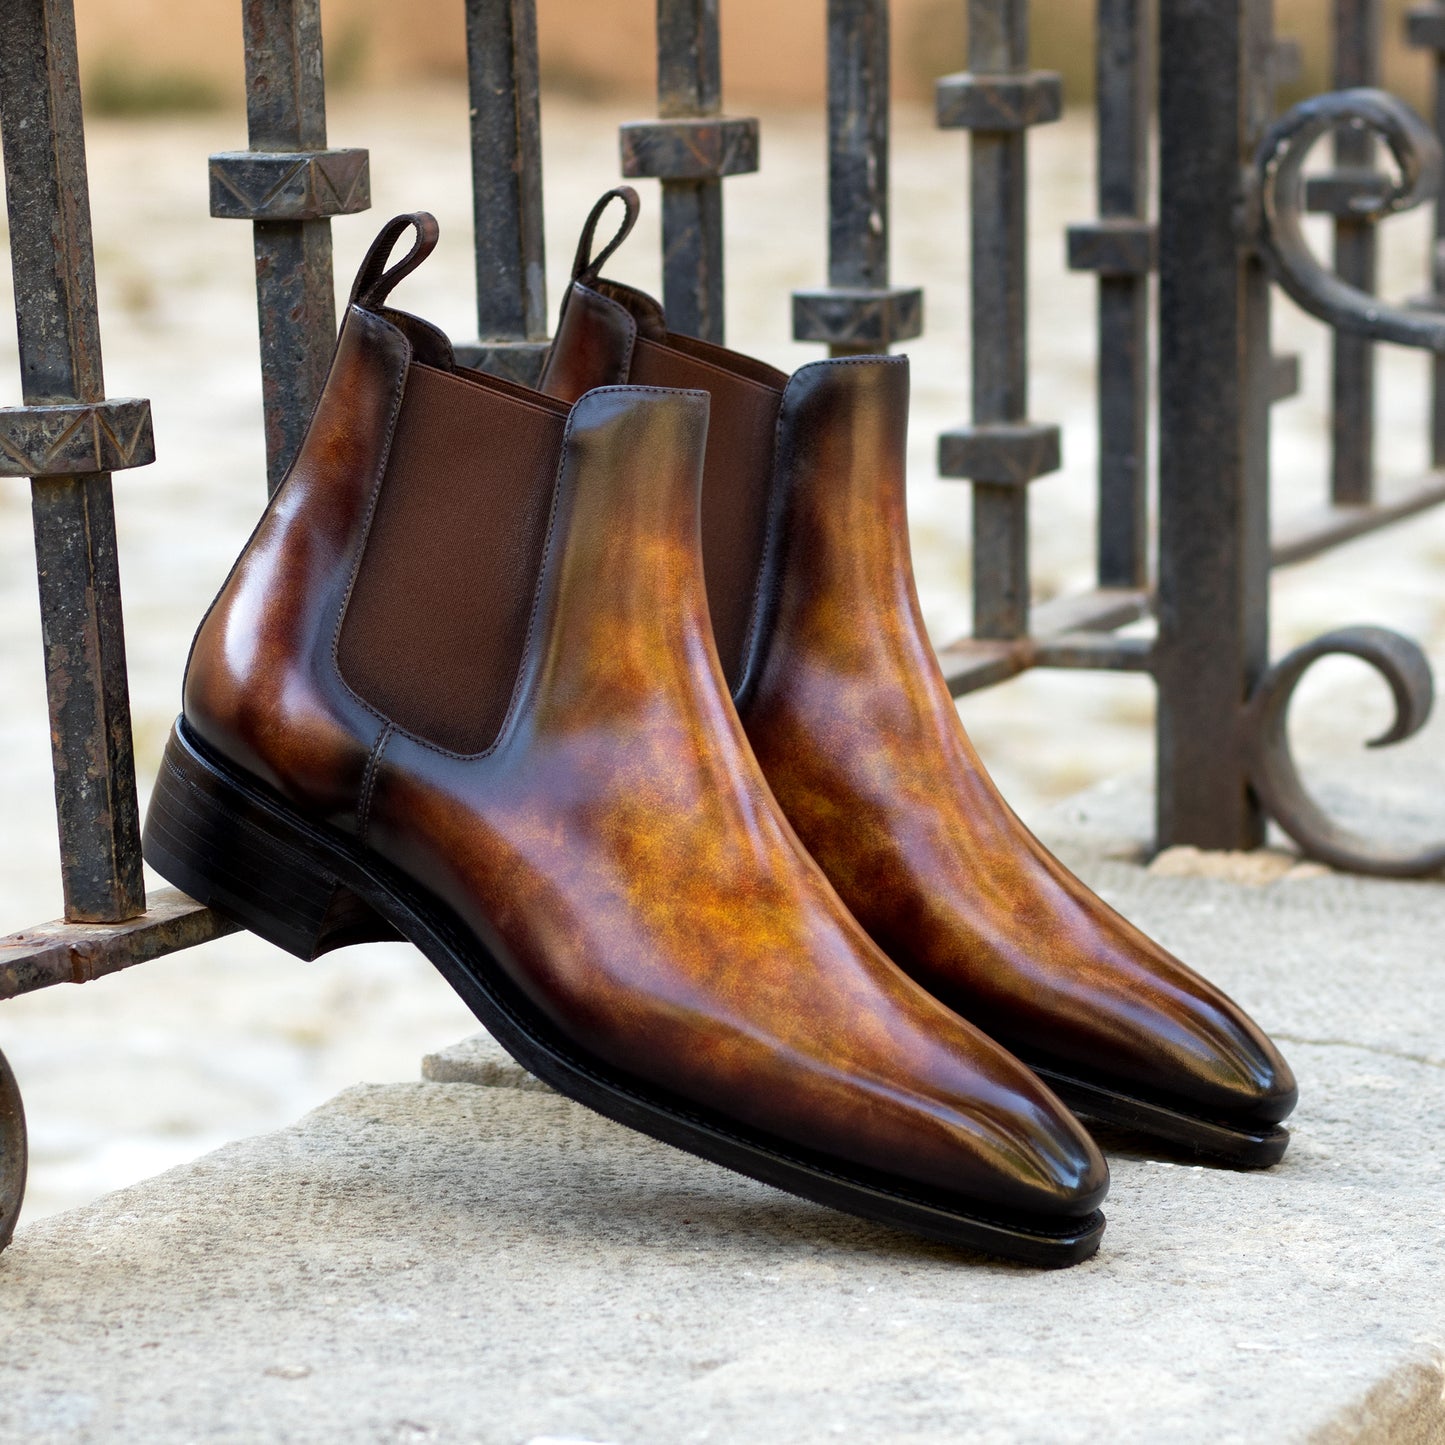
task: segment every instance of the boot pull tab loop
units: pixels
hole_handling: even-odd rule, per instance
[[[632,187],[624,185],[612,189],[605,193],[594,206],[585,223],[579,241],[572,272],[573,281],[590,285],[598,279],[602,267],[632,232],[640,213],[640,200],[637,193]],[[591,253],[597,227],[603,213],[614,199],[622,200],[625,211],[622,223],[614,237],[594,258]]]
[[[426,211],[397,215],[382,228],[369,250],[358,272],[350,296],[350,304],[376,311],[382,308],[394,287],[421,264],[433,251],[440,236],[437,220]],[[409,227],[415,228],[416,239],[408,253],[388,269],[386,264],[398,240]]]

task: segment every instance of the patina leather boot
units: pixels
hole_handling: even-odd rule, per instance
[[[571,405],[459,368],[439,331],[386,305],[389,290],[433,249],[436,223],[424,213],[390,222],[363,267],[345,317],[329,379],[300,454],[199,630],[145,831],[146,859],[185,891],[304,958],[350,942],[401,936],[417,943],[518,1061],[563,1092],[623,1124],[808,1198],[960,1244],[1041,1264],[1071,1264],[1097,1248],[1107,1166],[1068,1110],[1026,1068],[902,974],[865,935],[797,840],[764,782],[730,703],[708,624],[697,518],[708,404],[705,393],[630,386],[590,391]],[[410,225],[419,237],[408,257],[385,270],[389,250]]]
[[[965,734],[923,627],[912,575],[904,489],[909,373],[906,359],[868,358],[815,362],[789,377],[753,359],[668,331],[658,302],[633,288],[600,278],[600,265],[630,231],[638,211],[635,193],[625,186],[603,198],[588,220],[541,387],[566,399],[593,385],[626,383],[704,388],[713,396],[703,496],[705,570],[710,609],[728,685],[765,776],[801,839],[871,936],[912,978],[1029,1064],[1077,1111],[1236,1166],[1267,1166],[1282,1157],[1297,1090],[1291,1071],[1272,1043],[1237,1005],[1104,904],[1041,845],[1002,800]],[[612,198],[626,206],[622,228],[600,257],[590,258],[598,217]]]

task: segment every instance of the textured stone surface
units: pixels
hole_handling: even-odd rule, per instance
[[[423,1080],[434,1083],[465,1083],[553,1093],[550,1087],[526,1071],[486,1031],[470,1036],[447,1048],[424,1056],[421,1068]]]
[[[1102,892],[1235,992],[1286,1043],[1304,1094],[1290,1156],[1273,1172],[1246,1175],[1145,1158],[1108,1139],[1115,1179],[1101,1256],[1071,1272],[1040,1273],[965,1256],[807,1205],[627,1133],[530,1081],[484,1036],[427,1058],[428,1078],[479,1081],[357,1087],[283,1132],[244,1141],[82,1210],[24,1227],[0,1264],[0,1439],[189,1441],[197,1439],[680,1442],[944,1441],[1421,1442],[1445,1439],[1445,1146],[1438,1124],[1445,1111],[1445,887],[1275,873],[1271,881],[1152,872],[1080,842],[1113,835],[1121,853],[1142,812],[1143,794],[1120,788],[1075,804],[1056,830],[1064,848]]]

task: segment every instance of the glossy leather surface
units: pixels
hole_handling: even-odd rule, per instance
[[[331,379],[301,455],[200,631],[187,677],[185,715],[203,742],[289,799],[305,816],[341,828],[445,902],[483,939],[525,994],[581,1049],[638,1078],[779,1138],[1004,1210],[1073,1219],[1094,1211],[1108,1184],[1103,1159],[1063,1106],[1030,1072],[896,969],[856,923],[795,837],[762,778],[727,694],[709,629],[697,530],[707,406],[705,395],[629,388],[591,392],[572,411],[558,469],[548,534],[517,685],[497,742],[486,752],[461,756],[396,727],[348,687],[336,667],[335,646],[409,369],[407,337],[364,307],[348,312]],[[485,446],[486,437],[458,435],[458,447]]]
[[[906,359],[819,363],[796,373],[785,395],[776,472],[782,495],[776,576],[740,708],[767,778],[804,842],[860,921],[897,963],[994,1037],[1031,1058],[1136,1087],[1143,1095],[1186,1101],[1204,1117],[1273,1124],[1287,1115],[1296,1101],[1293,1075],[1270,1041],[1238,1007],[1095,896],[1035,839],[1004,802],[965,733],[922,624],[909,555],[904,482],[908,377]]]
[[[623,305],[586,285],[574,282],[568,293],[567,303],[558,322],[558,339],[566,338],[550,349],[539,386],[543,392],[572,402],[594,387],[626,383],[629,379],[633,350],[638,334],[638,323]]]
[[[341,682],[335,657],[342,612],[365,538],[373,497],[382,480],[411,358],[411,347],[400,331],[371,311],[352,305],[345,317],[328,381],[293,468],[273,499],[197,633],[188,663],[183,698],[184,716],[203,742],[324,822],[353,830],[370,756],[387,723]]]
[[[771,525],[747,658],[735,697],[749,740],[789,820],[848,906],[886,953],[939,998],[1030,1062],[1205,1118],[1241,1126],[1269,1126],[1288,1115],[1296,1100],[1295,1080],[1278,1050],[1238,1006],[1111,909],[1052,857],[1006,806],[966,736],[920,619],[909,550],[904,486],[908,389],[907,359],[859,358],[804,366],[788,383],[776,433]],[[576,387],[587,379],[579,357],[604,355],[617,342],[600,329],[573,356],[555,356],[549,372]]]
[[[787,377],[779,374],[770,385],[742,378],[709,363],[680,355],[670,348],[640,338],[634,351],[632,383],[649,386],[655,366],[667,378],[666,385],[707,391],[711,399],[704,472],[714,483],[703,491],[701,523],[704,573],[713,636],[726,679],[732,684],[740,675],[751,622],[767,528],[774,431]]]

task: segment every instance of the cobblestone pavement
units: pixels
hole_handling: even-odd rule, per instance
[[[414,1078],[418,1056],[473,1030],[468,1012],[409,948],[376,946],[302,966],[254,940],[235,938],[81,989],[54,989],[0,1009],[0,1041],[26,1087],[34,1151],[30,1218],[84,1201],[239,1136],[279,1126],[352,1082]],[[206,215],[205,155],[243,142],[239,114],[191,121],[97,123],[89,142],[108,391],[153,398],[159,461],[116,480],[139,773],[146,790],[175,710],[187,640],[259,512],[263,474],[249,228]],[[961,139],[933,131],[921,110],[898,114],[894,166],[894,277],[926,288],[928,335],[915,345],[911,503],[925,613],[940,643],[964,630],[968,614],[968,491],[935,477],[934,435],[966,416],[966,163]],[[1082,117],[1034,133],[1034,416],[1065,425],[1066,469],[1032,490],[1036,594],[1043,598],[1088,584],[1093,436],[1093,285],[1062,270],[1063,225],[1091,216],[1091,139]],[[375,212],[336,223],[337,275],[346,281],[379,222],[394,211],[424,206],[439,215],[444,239],[434,260],[407,283],[398,300],[466,338],[473,329],[465,95],[444,84],[423,93],[347,96],[332,107],[332,142],[372,148]],[[1151,767],[1152,688],[1139,678],[1035,674],[963,703],[963,714],[990,765],[1025,817],[1097,780]],[[0,921],[11,930],[59,913],[43,691],[25,487],[0,485],[0,817]],[[728,184],[729,341],[789,367],[818,354],[788,341],[788,291],[823,280],[824,194],[820,116],[764,115],[764,170]],[[1280,576],[1275,583],[1275,652],[1344,622],[1377,621],[1416,636],[1445,664],[1445,515],[1435,515]],[[616,123],[645,107],[554,99],[545,113],[550,297],[556,305],[581,216],[616,174]],[[1356,745],[1386,712],[1383,690],[1353,664],[1324,665],[1301,694],[1302,757],[1366,793],[1375,775]],[[1303,353],[1307,394],[1276,412],[1277,507],[1283,512],[1317,499],[1325,471],[1324,395],[1329,374],[1322,330],[1280,304],[1278,345]],[[1380,393],[1383,472],[1403,478],[1424,468],[1424,358],[1384,353]],[[1387,227],[1387,290],[1396,297],[1418,291],[1426,270],[1425,220],[1409,217]],[[640,232],[616,261],[616,274],[657,287],[656,194],[648,190]],[[0,396],[16,397],[13,344],[4,336]],[[1438,729],[1414,748],[1440,748]]]

